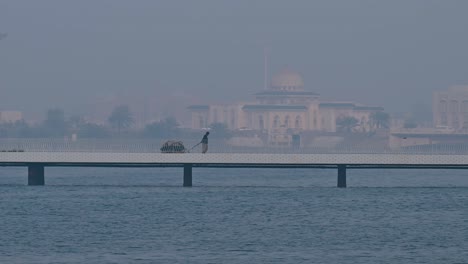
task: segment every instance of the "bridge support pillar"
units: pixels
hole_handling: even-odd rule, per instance
[[[184,171],[183,186],[186,187],[192,187],[192,164],[184,164]]]
[[[346,165],[342,164],[339,164],[338,167],[338,172],[337,187],[341,188],[345,188],[346,186]]]
[[[40,164],[35,164],[33,165],[29,165],[28,168],[28,185],[32,186],[43,185],[45,184],[44,171],[44,165]]]

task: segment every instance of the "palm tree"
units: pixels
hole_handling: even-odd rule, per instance
[[[144,132],[147,136],[154,137],[173,137],[179,134],[180,130],[179,128],[179,124],[175,118],[171,117],[168,117],[163,120],[146,125]]]
[[[353,117],[347,116],[341,116],[336,120],[336,124],[338,128],[337,130],[343,132],[348,132],[348,133],[352,132],[355,127],[359,125],[359,120]]]
[[[390,115],[387,113],[380,111],[376,112],[374,112],[370,115],[369,119],[371,127],[376,129],[379,128],[388,128],[389,126]]]
[[[108,119],[108,120],[112,127],[117,129],[117,130],[120,135],[121,130],[125,128],[129,128],[134,122],[134,120],[131,112],[128,106],[126,105],[122,105],[115,107]]]
[[[49,135],[47,136],[58,137],[64,136],[67,132],[68,128],[68,123],[65,118],[65,115],[63,110],[59,108],[48,109],[46,116],[46,118],[43,123],[43,128],[44,126],[45,132]]]

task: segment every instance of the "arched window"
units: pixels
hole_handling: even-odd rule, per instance
[[[300,116],[296,116],[295,123],[295,127],[296,129],[300,129],[302,125],[301,118]]]
[[[458,112],[458,102],[455,100],[451,100],[450,103],[449,108],[450,106],[450,112],[454,113],[457,112]]]
[[[313,112],[313,127],[316,128],[317,126],[317,114],[315,110]]]
[[[463,101],[462,104],[462,112],[466,112],[464,113],[468,112],[468,101]]]
[[[440,103],[440,108],[441,112],[447,112],[447,102],[445,100],[441,100]]]
[[[274,118],[273,123],[273,127],[276,128],[279,126],[279,116],[276,115]]]
[[[204,126],[204,121],[203,117],[200,116],[199,119],[199,128],[203,128]]]
[[[288,116],[285,117],[284,126],[287,128],[291,127],[290,126],[290,117]]]

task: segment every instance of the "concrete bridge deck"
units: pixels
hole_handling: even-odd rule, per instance
[[[210,153],[204,154],[194,153],[168,154],[156,153],[141,153],[77,152],[0,152],[0,166],[7,166],[17,165],[22,166],[32,163],[41,163],[50,166],[81,166],[85,165],[96,166],[166,166],[174,166],[182,164],[195,164],[206,167],[235,166],[281,166],[288,165],[302,167],[335,165],[344,164],[351,166],[397,166],[410,167],[445,166],[468,167],[468,155],[408,154],[278,154],[260,153],[256,154],[250,153]]]
[[[175,154],[147,153],[73,152],[0,152],[0,166],[28,166],[28,185],[41,185],[45,184],[44,175],[44,167],[51,166],[90,167],[184,167],[184,186],[192,186],[192,167],[217,167],[221,168],[238,167],[281,168],[333,168],[338,169],[337,187],[346,187],[346,169],[361,168],[397,168],[468,169],[468,155],[424,154],[277,154],[261,153],[257,154],[247,153],[212,153],[208,154],[188,153]]]

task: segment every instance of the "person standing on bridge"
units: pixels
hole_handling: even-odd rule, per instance
[[[202,152],[203,154],[207,152],[208,148],[208,138],[209,132],[206,132],[201,141],[202,147]]]

